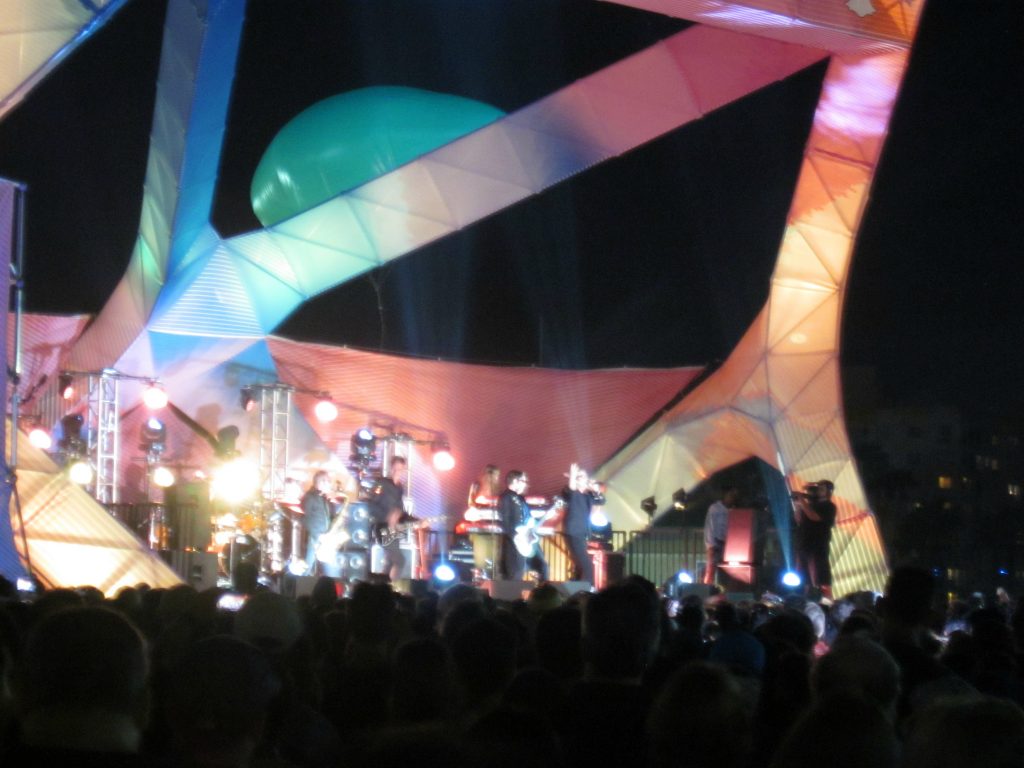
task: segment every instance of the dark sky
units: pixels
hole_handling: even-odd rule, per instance
[[[819,65],[373,273],[323,295],[298,310],[278,331],[291,337],[457,359],[573,367],[690,365],[723,358],[762,305],[823,71]],[[1024,302],[1015,221],[1021,215],[1022,19],[1017,0],[930,0],[857,247],[844,322],[844,364],[876,366],[884,397],[908,403],[946,402],[1009,409],[1024,406]],[[325,96],[368,85],[406,85],[467,96],[512,111],[685,26],[683,22],[591,0],[505,0],[495,4],[456,0],[251,0],[214,209],[214,222],[224,236],[258,227],[249,202],[249,181],[265,145],[291,117]],[[0,124],[0,174],[29,184],[26,279],[29,310],[92,313],[101,307],[124,270],[137,229],[161,31],[162,0],[134,0]],[[381,290],[384,323],[378,315],[375,286]]]

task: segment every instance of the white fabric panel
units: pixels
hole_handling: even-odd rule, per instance
[[[94,585],[110,597],[123,587],[146,583],[154,587],[170,587],[182,583],[176,574],[80,487],[70,482],[46,454],[30,445],[26,435],[19,433],[18,450],[20,459],[17,485],[22,511],[21,517],[33,567],[45,583],[63,586]],[[22,530],[17,516],[11,516],[15,540],[21,541]]]
[[[0,119],[13,108],[55,67],[74,49],[104,24],[124,4],[125,0],[97,0],[91,3],[92,9],[85,3],[66,0],[4,0],[0,5]]]
[[[620,4],[776,39],[836,51],[853,51],[878,54],[888,50],[910,47],[924,1],[874,2],[870,15],[859,14],[852,3],[836,0],[745,0],[738,2],[723,0],[605,0]]]

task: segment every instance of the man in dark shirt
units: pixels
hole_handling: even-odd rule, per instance
[[[568,476],[570,484],[562,491],[565,502],[565,512],[563,520],[563,534],[574,571],[574,579],[594,583],[593,564],[587,549],[587,540],[589,532],[590,516],[593,506],[603,504],[605,499],[590,482],[587,472],[576,464],[572,464]]]
[[[537,572],[541,581],[547,580],[548,573],[547,566],[535,534],[531,537],[528,533],[520,536],[524,547],[530,542],[530,555],[525,555],[519,551],[516,542],[517,529],[532,524],[533,517],[524,496],[528,481],[525,472],[518,470],[512,470],[505,475],[507,488],[498,499],[498,515],[502,525],[501,565],[499,572],[505,579],[522,579],[526,568]]]
[[[832,596],[829,554],[832,530],[835,523],[837,510],[831,499],[834,487],[832,481],[822,480],[808,486],[804,493],[795,495],[794,514],[796,525],[794,550],[797,570],[809,585],[818,589],[822,597],[831,600]]]
[[[374,496],[370,504],[370,512],[378,532],[386,534],[389,541],[383,545],[385,570],[392,581],[401,578],[406,559],[401,547],[401,536],[391,536],[398,531],[400,526],[412,519],[406,515],[404,508],[404,487],[403,480],[407,465],[405,457],[397,456],[391,459],[388,476],[381,479],[374,490]]]
[[[301,498],[301,506],[303,514],[303,523],[307,533],[307,543],[305,560],[307,567],[306,575],[315,575],[318,566],[317,549],[322,535],[329,529],[332,522],[332,504],[329,498],[331,485],[328,473],[321,470],[314,473],[310,487]],[[324,572],[332,570],[328,564],[324,564]]]

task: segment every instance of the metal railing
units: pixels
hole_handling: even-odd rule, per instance
[[[610,541],[600,549],[592,549],[592,553],[604,552],[594,559],[614,566],[604,573],[605,580],[622,575],[638,575],[660,586],[682,570],[687,570],[697,581],[705,563],[702,528],[653,528],[639,531],[613,531]],[[162,504],[107,504],[109,513],[154,550],[178,549],[180,542],[189,539],[184,535],[188,518],[197,514],[193,504],[168,507]],[[493,577],[496,571],[494,559],[498,557],[497,537],[491,536],[472,553],[459,543],[466,538],[446,531],[426,531],[425,542],[429,566],[443,557],[449,560],[453,552],[468,559],[477,571],[488,577]],[[572,565],[563,533],[557,532],[541,538],[541,548],[549,567],[549,578],[554,581],[568,581],[572,571]],[[268,548],[271,544],[264,540],[261,545]],[[295,553],[301,558],[304,552]]]

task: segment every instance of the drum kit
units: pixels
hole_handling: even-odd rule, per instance
[[[265,502],[249,508],[229,511],[214,518],[212,545],[218,556],[218,569],[222,577],[231,578],[239,564],[254,565],[264,575],[277,575],[287,569],[291,560],[301,558],[305,552],[302,548],[304,531],[302,524],[303,513],[300,505],[281,502]]]

